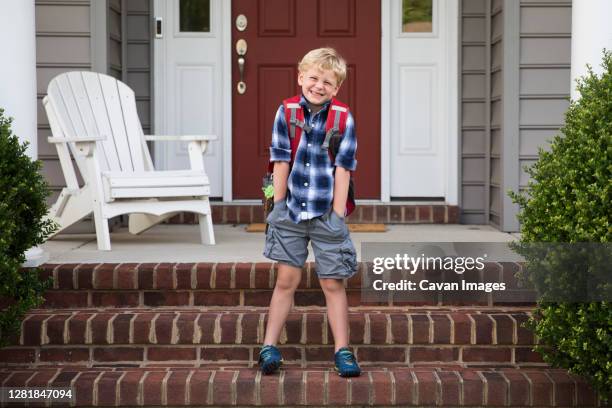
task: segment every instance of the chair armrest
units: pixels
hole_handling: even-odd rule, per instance
[[[106,136],[87,136],[83,137],[73,138],[48,137],[47,140],[50,143],[57,143],[80,142],[93,142],[106,140]]]
[[[217,139],[217,135],[145,135],[144,137],[146,141],[212,141]]]

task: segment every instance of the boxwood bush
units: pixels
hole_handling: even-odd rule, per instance
[[[609,243],[612,236],[611,216],[612,212],[612,53],[604,50],[603,66],[604,72],[600,75],[595,74],[590,66],[586,75],[577,81],[580,99],[571,102],[565,117],[565,124],[560,130],[561,134],[554,137],[548,150],[540,149],[538,162],[526,170],[531,177],[528,190],[525,194],[510,193],[514,201],[520,205],[521,243],[548,242],[592,242]],[[554,366],[565,368],[588,379],[604,399],[609,399],[612,393],[612,304],[608,298],[603,301],[565,303],[544,301],[538,302],[534,316],[528,323],[540,339],[540,346],[535,348],[543,355],[544,360]],[[558,276],[559,281],[572,281],[572,276]]]
[[[46,198],[49,194],[48,186],[40,172],[41,162],[32,160],[25,153],[27,145],[19,143],[17,136],[13,134],[10,127],[12,120],[4,116],[4,111],[0,108],[0,303],[2,304],[0,312],[0,346],[6,345],[19,328],[21,320],[26,311],[42,303],[42,294],[47,283],[39,280],[39,269],[22,269],[21,265],[25,262],[25,251],[34,246],[41,244],[55,229],[54,222],[43,219],[47,212]]]

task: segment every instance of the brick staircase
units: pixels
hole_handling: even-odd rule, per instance
[[[537,339],[520,324],[528,319],[532,307],[497,303],[490,297],[478,305],[454,305],[441,302],[406,305],[392,301],[371,305],[361,304],[359,276],[348,281],[350,341],[364,372],[360,378],[342,379],[332,371],[333,339],[325,314],[323,297],[311,263],[304,269],[294,306],[280,340],[285,363],[279,375],[262,376],[255,367],[266,321],[266,311],[275,281],[274,263],[161,264],[79,264],[45,265],[44,275],[54,278],[44,306],[29,313],[13,346],[0,350],[0,385],[4,387],[29,386],[71,386],[75,391],[75,406],[190,406],[215,405],[259,406],[298,405],[323,406],[369,405],[390,406],[597,406],[597,397],[585,381],[562,370],[549,368],[531,348]]]

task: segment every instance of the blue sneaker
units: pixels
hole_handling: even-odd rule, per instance
[[[264,345],[260,351],[259,358],[259,363],[261,370],[264,374],[271,374],[275,372],[282,364],[283,360],[280,352],[278,348],[272,345]]]
[[[353,377],[361,375],[361,370],[353,353],[349,349],[348,347],[343,347],[335,353],[335,369],[341,377]]]

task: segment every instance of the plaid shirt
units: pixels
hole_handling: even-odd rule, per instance
[[[330,102],[326,103],[322,109],[312,116],[305,98],[302,94],[299,104],[303,107],[305,123],[313,127],[309,133],[302,131],[300,141],[288,180],[288,190],[286,200],[291,219],[296,223],[323,215],[331,208],[333,200],[334,178],[334,169],[327,151],[321,148],[325,135],[325,128]],[[270,162],[281,161],[291,162],[291,148],[284,108],[282,103],[277,111],[273,127],[272,142],[270,149]],[[334,165],[339,166],[351,171],[355,170],[357,162],[355,156],[357,145],[355,131],[354,120],[349,110],[346,124],[346,128],[336,156]]]

